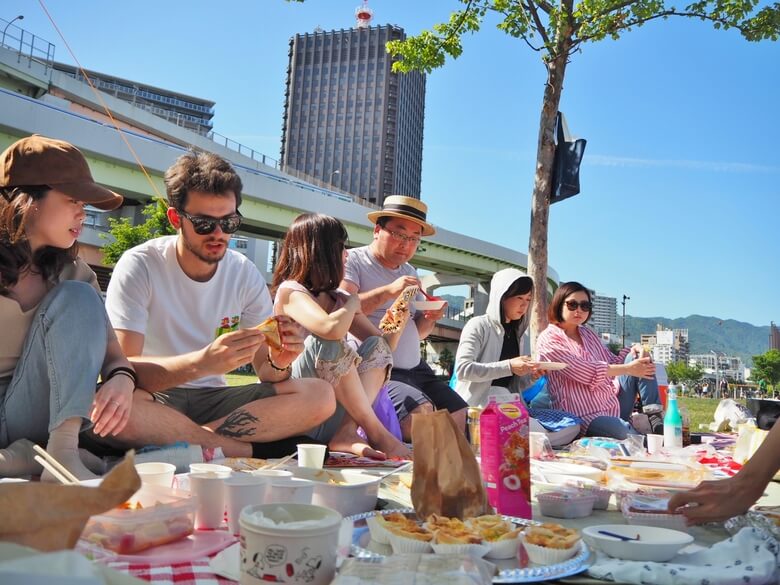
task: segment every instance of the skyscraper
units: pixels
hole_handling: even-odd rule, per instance
[[[380,206],[385,197],[393,193],[420,198],[425,92],[425,77],[422,73],[396,74],[391,72],[392,60],[384,47],[389,40],[405,40],[404,29],[391,25],[370,27],[371,12],[365,4],[356,10],[357,22],[356,28],[298,34],[290,39],[281,152],[282,169],[305,178],[312,178]]]

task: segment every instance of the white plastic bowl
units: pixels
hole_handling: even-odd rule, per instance
[[[413,305],[416,310],[423,311],[437,311],[441,309],[445,304],[447,300],[441,300],[431,301],[425,300],[427,301],[414,301]]]
[[[634,525],[597,525],[584,528],[582,532],[583,538],[591,547],[598,549],[610,556],[625,560],[664,562],[668,561],[678,554],[680,549],[694,542],[693,536],[679,531],[658,527]],[[633,538],[639,535],[639,540],[626,541],[610,536],[602,534],[598,531],[605,531]]]
[[[335,510],[346,516],[367,512],[375,509],[378,493],[380,478],[353,470],[321,470],[306,468],[291,468],[294,476],[315,482],[314,493],[312,501],[314,505],[324,506]]]

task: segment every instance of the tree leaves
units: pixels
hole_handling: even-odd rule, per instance
[[[144,222],[134,226],[129,218],[109,218],[109,235],[101,234],[102,239],[108,239],[113,236],[113,240],[102,248],[104,262],[111,266],[115,265],[123,253],[127,250],[153,238],[164,235],[172,235],[176,233],[167,218],[167,203],[161,200],[154,200],[144,208],[143,213],[147,218]]]

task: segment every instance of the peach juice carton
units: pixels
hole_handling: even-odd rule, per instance
[[[529,416],[524,404],[519,395],[514,394],[507,396],[491,396],[488,404],[484,409],[479,419],[482,475],[490,505],[499,513],[520,518],[531,519],[532,515],[531,505],[529,429]]]

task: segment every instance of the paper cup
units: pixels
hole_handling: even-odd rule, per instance
[[[326,445],[314,444],[298,444],[297,449],[297,454],[298,466],[319,469],[323,468],[326,449]]]
[[[135,468],[143,484],[152,485],[157,485],[169,488],[172,487],[176,467],[172,464],[163,462],[147,462],[135,464]]]
[[[329,585],[335,576],[338,538],[342,517],[338,512],[319,506],[287,503],[246,507],[240,515],[240,585],[264,585],[268,582],[303,583],[310,585]]]
[[[308,480],[292,477],[281,477],[277,478],[271,478],[269,488],[266,493],[265,504],[286,503],[311,504],[315,487],[315,483]]]
[[[197,505],[195,519],[195,529],[215,529],[221,527],[224,517],[225,508],[224,489],[224,479],[219,477],[214,473],[195,473],[189,475],[191,494],[197,498]]]
[[[255,476],[267,477],[271,479],[275,478],[284,477],[291,477],[293,476],[292,472],[286,470],[272,469],[259,469],[251,472],[250,475]]]
[[[580,550],[580,546],[579,542],[569,548],[563,549],[550,548],[532,544],[526,542],[522,539],[526,551],[531,562],[542,565],[550,565],[560,563],[574,556]]]
[[[649,454],[654,454],[658,452],[662,449],[664,440],[664,435],[654,434],[646,434],[647,442],[647,449]]]
[[[213,473],[222,478],[226,478],[232,475],[232,468],[223,465],[208,463],[193,463],[189,465],[190,473]]]
[[[258,505],[263,503],[268,484],[268,478],[243,474],[230,477],[224,480],[224,487],[228,526],[229,531],[233,534],[239,534],[239,519],[242,509],[251,505]]]

